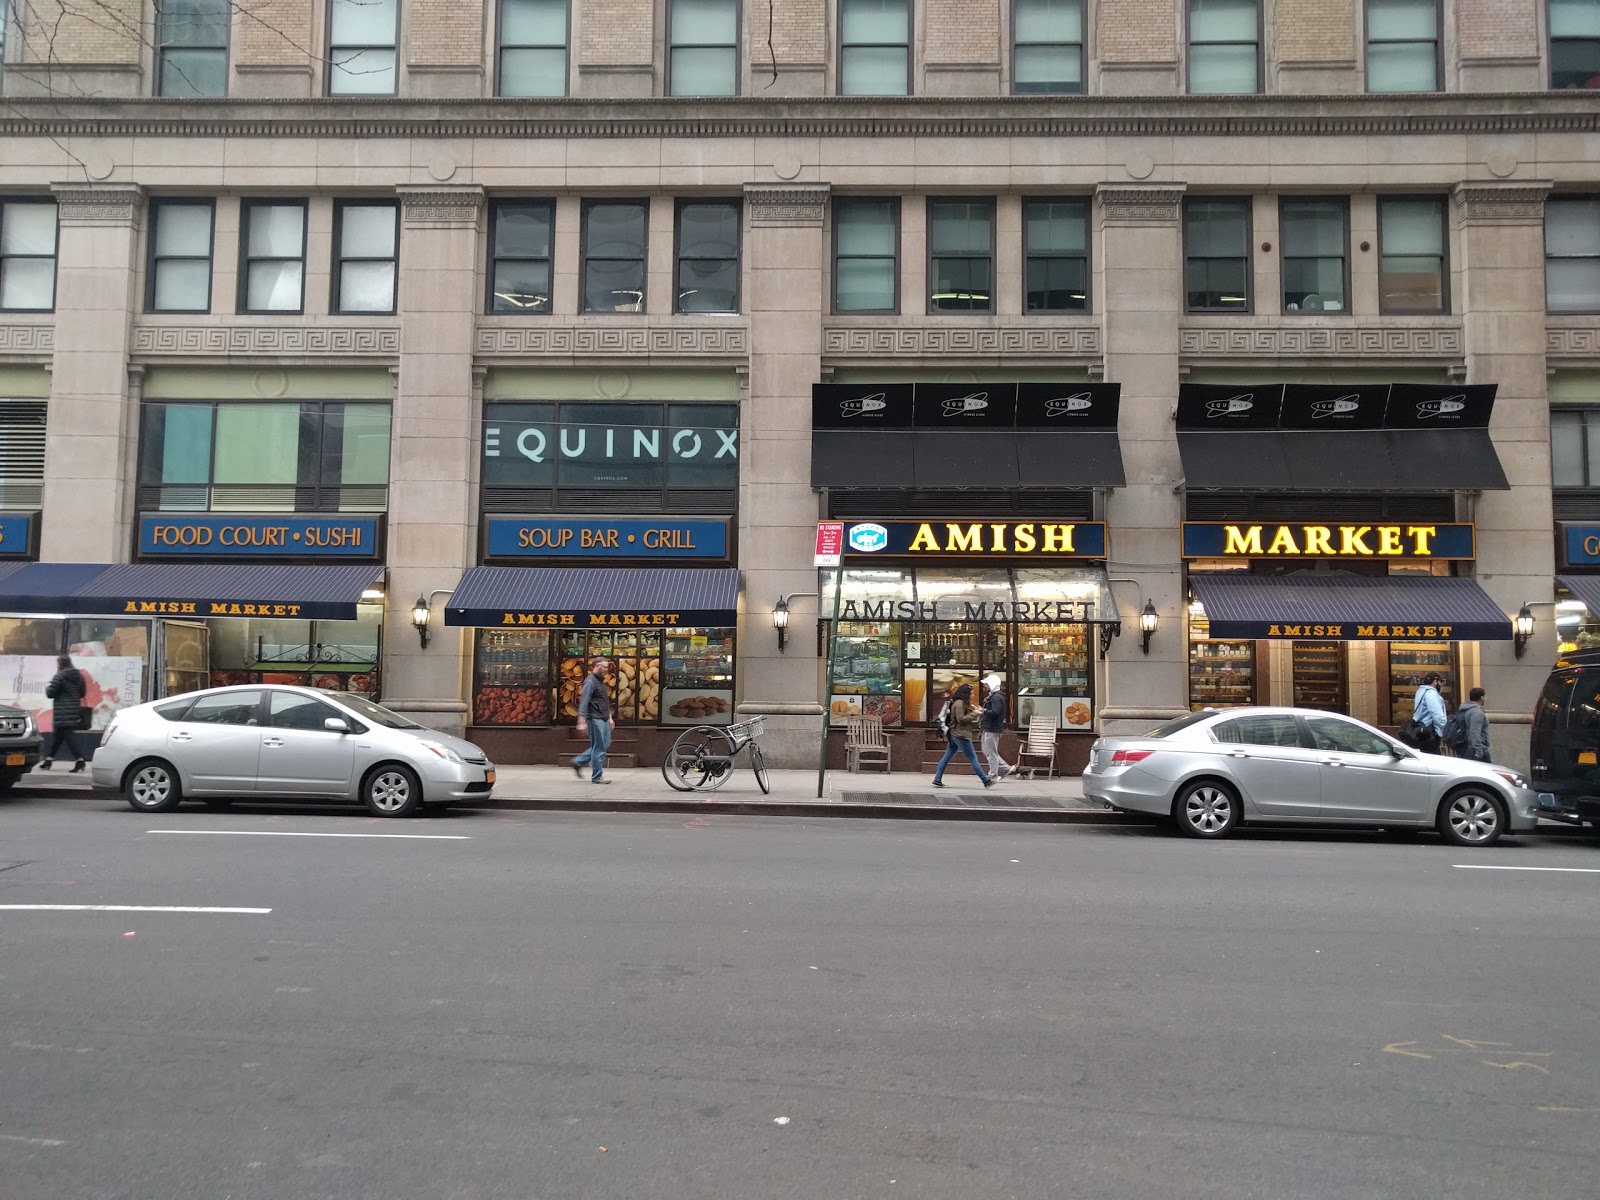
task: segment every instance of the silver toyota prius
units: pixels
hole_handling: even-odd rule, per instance
[[[1253,707],[1193,712],[1134,737],[1102,737],[1095,742],[1082,779],[1085,798],[1110,808],[1172,819],[1182,832],[1198,838],[1222,838],[1245,821],[1437,829],[1448,842],[1473,846],[1491,845],[1504,833],[1532,830],[1537,824],[1537,797],[1520,774],[1507,768],[1416,751],[1350,716],[1290,708]]]
[[[421,726],[361,697],[292,686],[259,685],[208,689],[126,708],[117,713],[106,730],[90,764],[94,789],[124,793],[131,807],[142,812],[170,811],[186,797],[207,800],[360,800],[373,814],[386,817],[416,814],[424,806],[490,799],[497,772],[482,750],[470,742]]]

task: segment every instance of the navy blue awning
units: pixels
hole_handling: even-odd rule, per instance
[[[1592,616],[1600,615],[1600,576],[1578,575],[1562,575],[1557,577],[1557,581],[1567,589],[1573,597],[1585,605]]]
[[[552,627],[584,628],[733,626],[736,622],[740,572],[733,568],[528,568],[479,566],[466,572],[445,606],[445,625],[472,627]]]
[[[26,563],[17,570],[0,574],[0,612],[164,616],[199,618],[215,616],[265,616],[290,619],[355,620],[358,600],[384,572],[380,565],[157,563],[116,564]]]
[[[1512,640],[1512,619],[1470,578],[1394,574],[1386,577],[1312,575],[1262,576],[1241,573],[1193,574],[1189,576],[1191,590],[1204,608],[1211,638],[1231,639],[1384,640],[1393,639],[1447,641]]]

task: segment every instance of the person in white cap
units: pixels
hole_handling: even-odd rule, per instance
[[[1012,766],[1006,763],[1000,753],[999,740],[1007,725],[1009,714],[1009,703],[1001,677],[993,672],[981,681],[988,692],[982,703],[981,722],[981,742],[990,775],[998,780],[1013,772]]]

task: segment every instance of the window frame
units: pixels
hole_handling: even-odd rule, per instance
[[[1011,0],[1010,15],[1010,91],[1012,95],[1076,95],[1086,93],[1088,25],[1089,14],[1087,0],[1074,0],[1079,10],[1080,42],[1022,42],[1018,40],[1016,12],[1018,5],[1027,0]],[[1078,65],[1079,85],[1075,88],[1044,90],[1033,89],[1023,90],[1017,86],[1017,50],[1019,46],[1076,47]]]
[[[1403,194],[1380,194],[1376,198],[1377,235],[1376,239],[1379,315],[1447,315],[1451,313],[1450,211],[1448,197],[1427,193]],[[1387,256],[1384,237],[1384,210],[1386,202],[1402,202],[1406,201],[1430,201],[1438,206],[1440,231],[1439,278],[1440,303],[1438,308],[1424,309],[1391,308],[1384,301],[1384,261]],[[1392,257],[1426,257],[1419,255],[1396,255]]]
[[[386,43],[336,44],[333,39],[334,12],[338,0],[328,0],[325,12],[326,50],[323,94],[328,97],[345,96],[398,96],[401,65],[399,50],[402,30],[404,0],[394,0],[395,16],[392,42]],[[358,53],[371,50],[389,50],[394,56],[394,86],[387,92],[341,91],[334,89],[334,83],[340,67],[334,60],[339,51]]]
[[[830,213],[831,221],[830,274],[832,310],[833,315],[857,316],[864,315],[899,315],[902,309],[903,205],[901,197],[886,195],[847,195],[833,197]],[[890,207],[890,215],[893,226],[894,244],[891,260],[891,274],[893,301],[891,307],[884,309],[840,309],[838,292],[839,278],[838,264],[840,260],[838,240],[840,225],[838,214],[841,206],[857,203],[887,203]],[[850,255],[851,259],[879,259],[882,255]]]
[[[1353,302],[1351,282],[1351,235],[1350,200],[1349,195],[1318,194],[1314,195],[1283,195],[1279,197],[1279,313],[1285,317],[1321,316],[1330,315],[1327,309],[1288,309],[1284,295],[1287,273],[1286,268],[1290,259],[1286,245],[1284,211],[1286,205],[1313,202],[1334,202],[1340,207],[1343,220],[1342,286],[1341,309],[1331,311],[1335,316],[1348,317],[1353,315]],[[1295,255],[1295,261],[1304,260],[1307,256]],[[1314,256],[1319,259],[1327,256]]]
[[[1580,309],[1571,308],[1551,309],[1550,304],[1549,266],[1552,259],[1567,261],[1586,261],[1595,265],[1596,273],[1600,276],[1600,251],[1593,255],[1552,255],[1549,250],[1548,229],[1550,205],[1570,201],[1600,204],[1600,193],[1563,193],[1546,196],[1543,226],[1545,277],[1545,311],[1548,316],[1582,316],[1600,313],[1600,303],[1593,307]],[[1600,296],[1600,285],[1594,290]]]
[[[489,316],[534,317],[553,315],[554,270],[556,247],[555,225],[556,217],[556,202],[554,198],[529,197],[503,197],[490,202],[487,243],[484,313]],[[543,206],[548,212],[550,235],[550,254],[546,259],[496,254],[497,224],[501,212],[510,208],[526,207]],[[496,308],[494,304],[496,294],[497,266],[502,261],[520,263],[545,261],[550,282],[550,294],[543,308]]]
[[[1552,447],[1552,470],[1551,483],[1552,491],[1568,494],[1600,492],[1600,462],[1591,462],[1589,451],[1589,428],[1591,424],[1600,427],[1600,405],[1558,403],[1549,405],[1550,420],[1549,424]],[[1579,418],[1576,423],[1577,441],[1582,459],[1583,483],[1557,483],[1555,479],[1553,445],[1557,429],[1556,414],[1574,414]]]
[[[1431,43],[1433,48],[1434,87],[1422,91],[1391,91],[1373,92],[1370,82],[1370,50],[1373,45],[1406,45],[1417,44],[1415,39],[1374,39],[1371,32],[1371,0],[1363,0],[1362,42],[1363,52],[1363,89],[1367,94],[1384,95],[1427,94],[1445,92],[1443,51],[1444,33],[1443,5],[1437,0],[1427,0],[1432,6],[1434,18],[1434,35]]]
[[[236,302],[236,312],[242,315],[302,315],[305,311],[309,225],[309,200],[304,198],[240,197],[239,246],[239,261]],[[251,256],[249,252],[250,222],[255,208],[298,207],[301,211],[302,234],[299,258],[295,259],[273,256]],[[257,263],[298,261],[301,265],[300,298],[296,308],[252,308],[248,304],[251,265]]]
[[[505,22],[504,17],[505,0],[496,0],[495,10],[494,83],[494,96],[507,97],[504,87],[504,54],[506,50],[522,50],[526,49],[545,50],[555,48],[551,45],[528,43],[506,44],[504,37]],[[563,7],[564,15],[562,88],[559,98],[564,98],[571,94],[571,78],[572,0],[565,0]],[[508,98],[558,98],[554,97],[528,97],[519,95]]]
[[[649,299],[649,268],[651,201],[649,197],[609,197],[600,199],[584,198],[580,206],[579,295],[579,314],[606,316],[638,316],[646,313]],[[643,238],[638,259],[591,255],[589,222],[591,213],[597,208],[609,206],[639,206],[642,210],[642,228]],[[641,293],[637,310],[631,311],[615,308],[596,308],[591,306],[588,291],[588,265],[592,257],[601,262],[640,262]]]
[[[1555,50],[1558,42],[1574,42],[1579,43],[1600,42],[1600,33],[1593,37],[1557,37],[1552,31],[1554,25],[1552,7],[1554,0],[1546,0],[1543,14],[1545,22],[1545,29],[1549,67],[1547,77],[1549,90],[1589,90],[1582,88],[1558,88],[1555,80],[1556,56]],[[1595,5],[1600,10],[1600,2]]]
[[[1021,282],[1021,311],[1023,316],[1059,314],[1089,314],[1095,311],[1093,300],[1093,252],[1092,197],[1071,194],[1061,195],[1025,195],[1020,198],[1022,275]],[[1074,202],[1082,208],[1084,231],[1084,251],[1082,258],[1084,265],[1085,290],[1084,305],[1080,308],[1028,308],[1028,270],[1030,261],[1035,258],[1047,260],[1076,259],[1076,256],[1057,254],[1031,254],[1028,237],[1028,209],[1030,204],[1053,204]]]
[[[931,316],[993,316],[997,310],[997,201],[995,196],[927,195],[924,206],[925,238],[925,314]],[[935,250],[933,235],[933,216],[935,204],[957,204],[968,205],[985,202],[988,206],[990,233],[987,258],[989,281],[987,307],[941,308],[934,304],[935,265],[941,258],[971,260],[976,256],[970,254],[940,253]]]
[[[854,47],[898,45],[898,43],[846,43],[844,35],[844,21],[845,9],[850,0],[838,0],[834,6],[837,41],[835,60],[836,77],[834,93],[839,96],[913,96],[917,94],[916,83],[914,76],[915,62],[913,51],[916,39],[915,6],[914,0],[902,0],[906,13],[906,40],[903,47],[906,60],[906,87],[903,93],[887,93],[881,92],[861,93],[844,91],[844,63],[847,50]]]
[[[166,91],[167,53],[174,45],[162,42],[162,16],[163,0],[154,0],[154,23],[152,35],[155,62],[154,81],[155,97],[194,99],[209,99],[229,96],[230,90],[228,84],[231,71],[231,30],[235,8],[229,0],[221,0],[223,37],[220,45],[191,47],[186,48],[221,53],[223,88],[219,95],[173,96]],[[0,53],[3,53],[4,32],[0,30]]]
[[[672,38],[672,8],[676,0],[667,0],[665,12],[664,39],[663,90],[666,97],[710,97],[739,96],[743,94],[742,84],[743,4],[738,0],[726,0],[733,10],[733,34],[731,43],[673,43]],[[672,66],[675,49],[718,49],[731,48],[733,55],[733,90],[727,93],[679,92],[675,90]]]
[[[400,208],[398,202],[379,198],[352,198],[334,198],[332,239],[333,243],[330,304],[330,316],[393,316],[398,310],[400,235]],[[346,210],[353,207],[387,207],[392,211],[394,219],[394,249],[392,257],[346,256],[343,249],[344,218]],[[343,267],[348,262],[390,262],[394,269],[390,306],[387,310],[369,309],[347,310],[341,307],[341,290]]]
[[[48,258],[51,263],[51,278],[50,299],[48,305],[40,307],[6,307],[0,304],[0,312],[37,313],[52,313],[56,311],[59,286],[59,259],[60,243],[59,206],[54,198],[33,196],[0,196],[0,233],[2,235],[8,209],[23,205],[48,205],[54,213],[52,246],[50,255],[34,254],[13,254],[7,255],[0,251],[0,277],[4,273],[6,262],[14,260],[34,261]]]
[[[152,314],[209,314],[212,310],[215,281],[216,223],[216,200],[210,197],[195,197],[168,196],[151,198],[148,206],[150,219],[147,240],[144,312]],[[208,252],[203,260],[197,255],[160,255],[157,250],[162,212],[173,208],[204,208],[209,212],[208,233]],[[159,270],[164,262],[192,262],[203,261],[207,264],[204,307],[160,308],[156,305]]]
[[[1218,195],[1183,196],[1181,232],[1183,256],[1181,286],[1183,290],[1184,312],[1194,314],[1251,315],[1255,314],[1253,203],[1252,196]],[[1237,204],[1241,207],[1244,219],[1244,256],[1245,303],[1242,308],[1194,307],[1189,304],[1188,267],[1192,257],[1201,258],[1208,262],[1233,261],[1212,256],[1190,256],[1188,213],[1192,202]]]
[[[1253,0],[1256,18],[1254,47],[1255,53],[1255,86],[1251,92],[1194,92],[1193,87],[1193,49],[1196,44],[1204,46],[1231,46],[1248,44],[1240,42],[1195,42],[1193,36],[1194,0],[1185,0],[1184,25],[1184,95],[1259,95],[1266,94],[1264,83],[1264,34],[1265,14],[1263,0]]]
[[[736,197],[707,197],[678,198],[674,204],[673,281],[673,310],[675,314],[692,316],[734,314],[742,312],[743,290],[743,208],[741,199]],[[700,256],[686,258],[682,251],[682,214],[687,207],[725,205],[732,207],[734,212],[735,253],[733,258],[735,283],[733,306],[727,309],[685,309],[681,306],[682,286],[682,267],[685,262],[725,262],[730,260]]]

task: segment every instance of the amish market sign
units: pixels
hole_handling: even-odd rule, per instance
[[[1107,529],[1102,522],[998,521],[940,520],[847,521],[844,533],[845,558],[888,557],[998,558],[1031,560],[1098,559],[1107,555]]]
[[[1086,601],[982,601],[955,599],[924,600],[880,599],[846,599],[841,602],[839,619],[845,621],[926,621],[996,623],[1018,622],[1033,623],[1086,623],[1093,619],[1094,603]]]
[[[1278,558],[1472,560],[1475,556],[1475,536],[1473,524],[1369,523],[1309,524],[1295,523],[1235,524],[1186,521],[1182,527],[1182,556],[1187,559],[1206,558]]]

